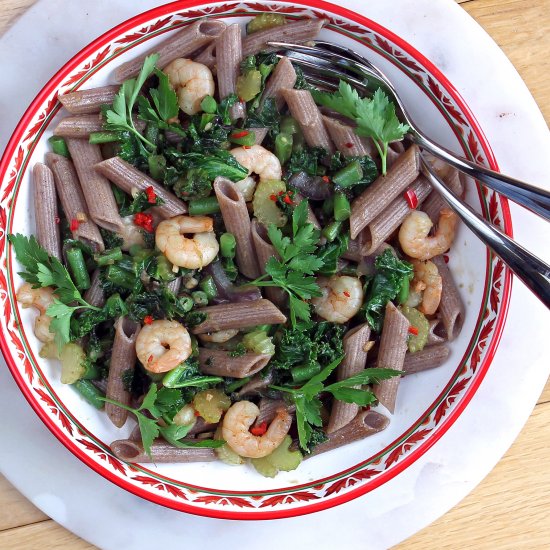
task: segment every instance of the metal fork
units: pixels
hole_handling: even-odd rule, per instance
[[[410,126],[409,136],[420,147],[503,195],[545,218],[550,220],[550,193],[520,181],[490,170],[460,157],[433,142],[417,129],[390,81],[377,67],[355,52],[332,43],[316,41],[316,47],[269,41],[270,46],[282,51],[295,63],[301,67],[308,82],[326,89],[337,89],[339,80],[344,80],[365,94],[373,93],[377,88],[381,88],[394,101],[398,117]],[[500,257],[517,277],[550,309],[550,266],[537,257],[480,216],[451,191],[421,153],[422,170],[434,189],[438,191],[472,232]]]
[[[550,192],[484,167],[457,155],[429,139],[418,127],[408,112],[402,100],[391,82],[381,70],[359,54],[349,49],[329,42],[315,41],[315,47],[279,42],[268,42],[269,45],[278,49],[286,50],[286,54],[293,62],[301,67],[308,81],[318,86],[333,89],[338,80],[345,80],[365,94],[370,94],[380,87],[396,105],[396,113],[401,121],[407,123],[410,128],[408,136],[423,149],[453,166],[457,169],[517,203],[544,218],[550,221]]]

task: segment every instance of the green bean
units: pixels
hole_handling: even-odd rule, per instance
[[[275,153],[281,164],[281,165],[285,165],[290,158],[292,153],[293,140],[293,136],[291,134],[281,133],[276,136],[275,141]]]
[[[193,308],[195,304],[193,300],[190,296],[182,296],[178,297],[178,304],[181,309],[185,312],[189,312]]]
[[[200,285],[199,285],[201,289],[206,295],[209,301],[217,296],[218,293],[216,285],[212,277],[208,276],[201,280]]]
[[[101,144],[115,142],[120,141],[120,135],[118,132],[104,131],[94,132],[90,133],[89,138],[89,143],[94,144]]]
[[[247,383],[250,381],[251,377],[249,376],[241,379],[237,379],[230,383],[225,386],[225,393],[230,394],[242,387]]]
[[[409,296],[410,288],[410,283],[409,279],[405,277],[403,280],[402,285],[399,291],[398,298],[398,303],[400,304],[404,304],[407,300]]]
[[[342,226],[342,222],[334,221],[324,227],[322,231],[322,235],[330,242],[334,241],[341,231]]]
[[[232,259],[235,257],[236,245],[236,241],[234,235],[230,233],[223,233],[220,238],[220,249],[221,255],[225,258]]]
[[[140,254],[143,249],[143,247],[142,246],[138,244],[133,244],[135,245],[131,245],[128,252],[129,252],[129,255],[133,257],[138,255],[139,254]]]
[[[47,140],[51,146],[54,153],[65,157],[70,159],[70,154],[66,143],[64,138],[60,136],[52,136]]]
[[[211,96],[207,95],[209,96],[205,96],[201,102],[201,109],[206,113],[215,114],[217,109],[217,103],[215,99]]]
[[[229,142],[243,146],[250,146],[254,145],[256,140],[256,136],[254,132],[246,130],[241,130],[237,129],[228,136]]]
[[[191,296],[195,304],[199,306],[204,306],[208,305],[208,298],[207,294],[203,291],[198,290],[200,291],[195,291],[191,293]]]
[[[321,366],[317,363],[312,364],[308,365],[294,367],[291,369],[291,373],[293,382],[297,383],[301,383],[306,381],[310,379],[321,371]]]
[[[100,372],[96,364],[91,361],[85,361],[85,369],[84,373],[81,378],[81,380],[97,380],[100,376]]]
[[[67,260],[75,282],[76,287],[80,290],[84,290],[90,288],[90,279],[82,251],[80,248],[69,248],[66,253]]]
[[[123,269],[118,265],[110,265],[105,272],[105,278],[117,286],[130,290],[133,290],[136,281],[135,276],[132,272]]]
[[[323,202],[322,209],[323,215],[324,213],[327,217],[332,215],[334,210],[334,196],[332,195],[327,199]]]
[[[144,137],[152,144],[157,145],[159,137],[159,128],[157,124],[153,122],[148,122],[144,133]]]
[[[296,134],[301,132],[298,122],[294,118],[290,116],[285,116],[281,118],[280,127],[280,132],[286,134],[291,135]]]
[[[342,168],[333,175],[332,179],[335,184],[340,187],[345,188],[350,187],[360,182],[363,177],[363,171],[361,166],[358,160],[355,160]]]
[[[190,200],[188,204],[189,214],[195,216],[213,214],[219,212],[220,208],[216,196],[207,197]]]
[[[99,255],[99,254],[94,255],[94,259],[99,266],[111,265],[118,261],[122,259],[122,252],[120,246],[106,251]]]
[[[159,181],[163,179],[166,167],[166,158],[162,155],[152,155],[148,157],[148,165],[150,173],[152,178]]]
[[[349,219],[351,211],[351,206],[346,196],[342,193],[335,193],[334,198],[334,217],[336,221],[341,222]]]
[[[86,401],[97,409],[101,409],[104,407],[104,403],[103,398],[105,398],[105,394],[100,390],[90,381],[81,379],[76,382],[72,385],[80,394]]]

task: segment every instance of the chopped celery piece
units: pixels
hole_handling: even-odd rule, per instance
[[[239,455],[226,443],[223,446],[215,448],[215,452],[220,460],[225,463],[229,465],[241,465],[245,463],[244,458]],[[214,440],[222,440],[222,429],[220,425],[216,431],[214,435]]]
[[[262,330],[256,330],[243,335],[242,343],[247,349],[255,353],[271,355],[274,355],[275,351],[275,347],[272,341],[272,338],[268,336],[266,331]]]
[[[302,454],[298,451],[290,451],[289,448],[293,439],[287,434],[282,442],[270,455],[260,458],[250,460],[256,470],[265,477],[275,477],[279,471],[291,471],[296,469],[302,461]]]
[[[414,353],[423,349],[427,342],[429,331],[429,323],[425,316],[421,312],[414,308],[406,306],[404,306],[400,309],[404,316],[408,319],[413,330],[418,331],[418,334],[410,333],[408,339],[408,347],[410,352]]]
[[[258,31],[272,28],[283,25],[287,22],[283,14],[269,13],[264,13],[254,17],[247,25],[246,29],[248,35]]]

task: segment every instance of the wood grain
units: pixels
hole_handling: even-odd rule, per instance
[[[547,462],[550,445],[550,381],[540,396],[537,406],[516,442],[485,480],[455,508],[431,525],[395,548],[399,550],[440,550],[470,548],[477,550],[518,550],[547,548],[550,540],[550,470],[541,466]],[[550,21],[550,0],[456,0],[496,41],[516,67],[536,100],[547,122],[550,122]],[[31,504],[0,475],[0,549],[21,550],[29,548],[79,550],[95,548],[51,520]],[[0,36],[15,19],[33,4],[36,0],[0,0]]]

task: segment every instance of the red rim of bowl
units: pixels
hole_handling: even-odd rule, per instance
[[[56,438],[84,463],[112,483],[146,500],[174,509],[198,515],[223,519],[263,520],[284,518],[308,514],[342,504],[369,492],[398,475],[430,449],[447,431],[461,414],[479,388],[492,361],[500,340],[507,316],[512,283],[511,272],[506,268],[504,273],[502,299],[492,338],[483,361],[476,371],[475,378],[448,417],[427,439],[390,470],[381,473],[367,485],[363,485],[340,496],[292,509],[253,512],[241,511],[213,510],[176,502],[137,487],[112,474],[73,444],[63,431],[52,423],[42,408],[35,400],[18,370],[7,343],[4,332],[0,333],[0,347],[9,369],[17,384],[34,411]],[[112,28],[94,40],[69,60],[46,84],[28,107],[13,133],[0,162],[0,174],[4,175],[10,160],[26,128],[40,106],[66,76],[104,44],[142,23],[175,11],[205,5],[202,0],[178,0],[141,13]],[[473,114],[457,90],[436,66],[407,42],[391,31],[364,16],[343,7],[321,0],[299,0],[301,5],[335,14],[355,22],[385,37],[405,51],[434,75],[459,106],[480,142],[491,169],[498,170],[497,162],[485,136]],[[512,222],[507,200],[500,196],[505,232],[512,237]]]

